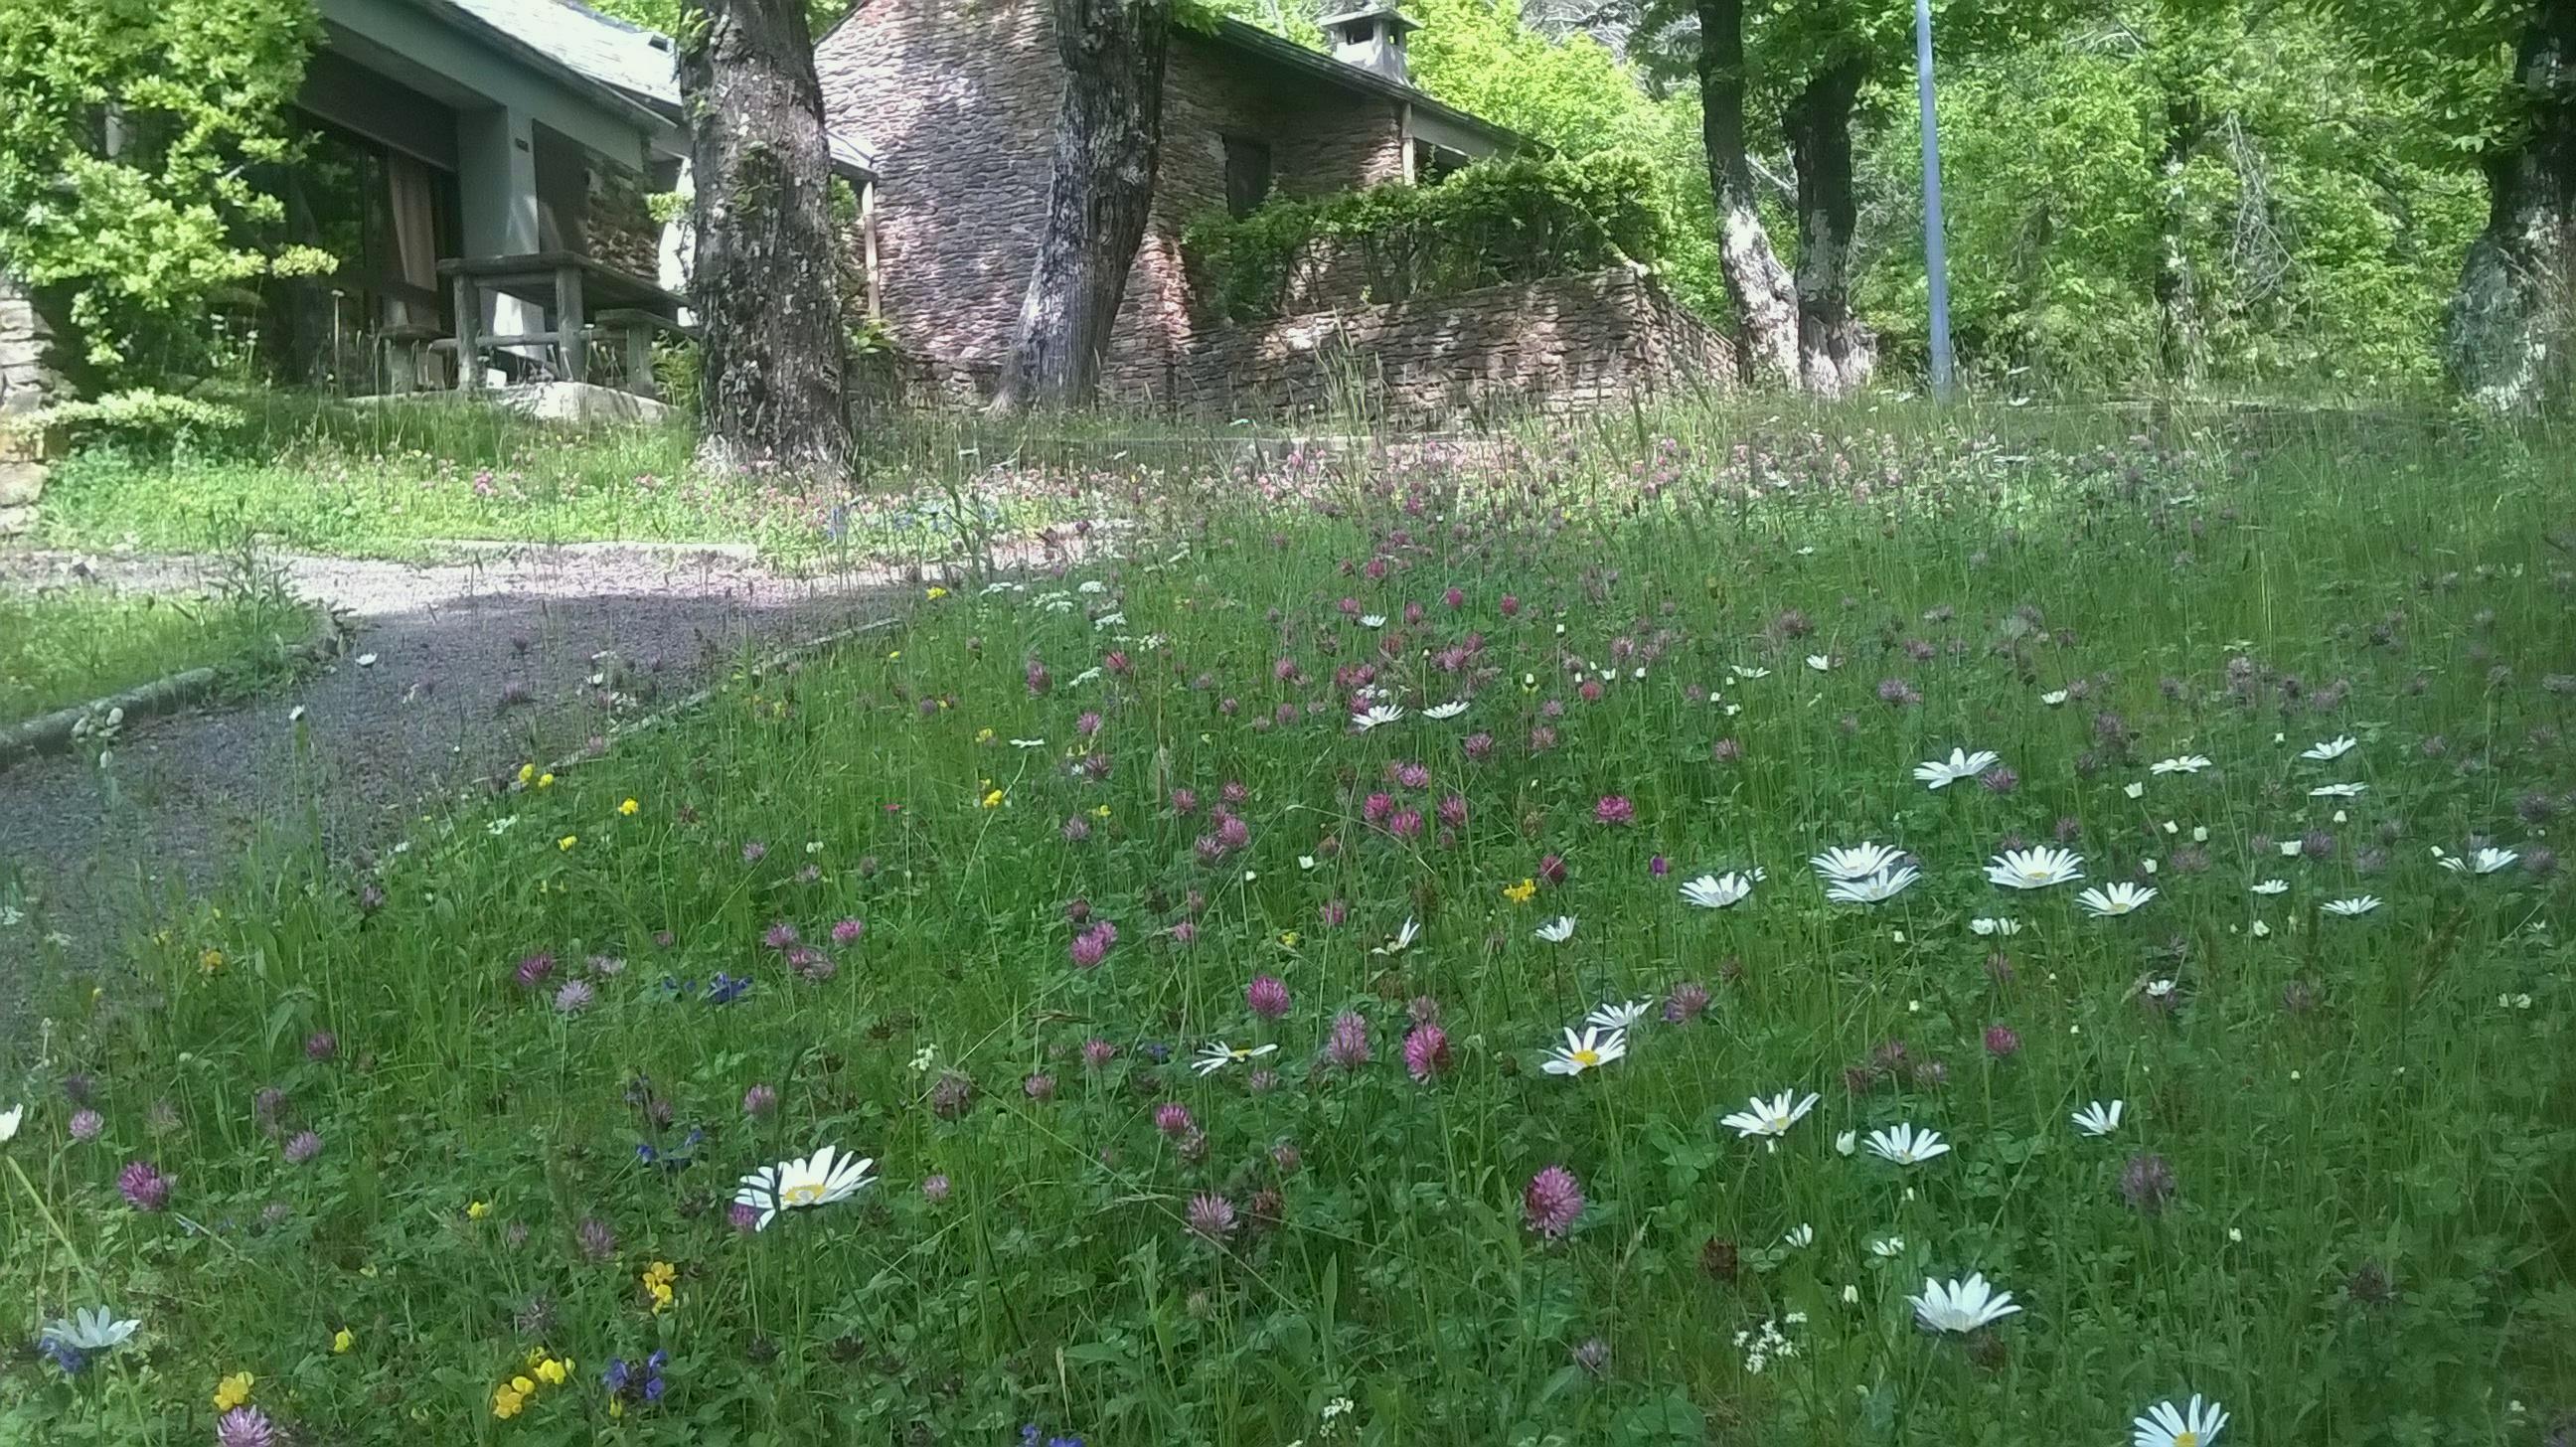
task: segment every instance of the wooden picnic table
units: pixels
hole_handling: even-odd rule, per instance
[[[471,391],[482,383],[481,355],[488,349],[515,346],[551,346],[564,381],[585,381],[587,342],[597,335],[616,334],[624,343],[631,387],[650,392],[650,341],[657,330],[684,331],[676,319],[685,298],[575,251],[546,252],[441,260],[437,271],[449,281],[453,292],[459,384]],[[554,326],[536,332],[486,335],[481,329],[485,296],[504,295],[553,309]],[[594,317],[607,326],[592,326]]]

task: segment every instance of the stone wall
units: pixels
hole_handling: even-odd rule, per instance
[[[960,401],[988,392],[1012,341],[1045,213],[1061,67],[1045,0],[865,0],[817,45],[816,62],[831,130],[865,141],[879,156],[878,217],[882,321],[916,381]],[[1168,399],[1196,328],[1178,237],[1183,226],[1225,198],[1225,136],[1238,135],[1271,144],[1277,190],[1305,196],[1402,177],[1404,160],[1398,108],[1386,98],[1319,85],[1202,34],[1176,30],[1167,66],[1163,144],[1156,196],[1104,363],[1115,391]]]
[[[1534,411],[1554,415],[1578,413],[1653,393],[1730,388],[1736,375],[1730,345],[1641,271],[1625,266],[1598,273],[1503,286],[1394,304],[1316,313],[1214,330],[1200,337],[1178,370],[1172,410],[1216,422],[1242,417],[1296,418],[1326,411],[1352,391],[1390,422],[1433,425],[1482,412]]]
[[[592,153],[585,153],[586,191],[582,235],[587,254],[630,276],[650,281],[658,278],[662,227],[651,216],[647,178],[638,171]]]
[[[45,473],[45,448],[43,435],[11,425],[60,397],[62,383],[49,366],[50,330],[31,299],[7,275],[0,275],[0,537],[20,533],[32,524]]]

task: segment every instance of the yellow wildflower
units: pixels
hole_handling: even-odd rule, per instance
[[[948,596],[949,590],[942,586],[935,585],[926,589],[926,600],[935,601]]]
[[[1517,884],[1505,886],[1502,891],[1505,898],[1515,905],[1527,904],[1535,895],[1538,890],[1534,878],[1525,878]]]
[[[526,1394],[518,1392],[508,1383],[495,1388],[493,1396],[493,1415],[498,1419],[506,1420],[516,1416],[523,1408]]]
[[[624,800],[618,807],[618,811],[622,816],[633,817],[640,811],[640,803],[634,798],[630,797]]]
[[[1300,932],[1293,930],[1286,930],[1281,932],[1279,937],[1281,945],[1293,948],[1298,945],[1301,939]]]
[[[537,1378],[551,1385],[562,1385],[568,1378],[570,1364],[568,1360],[547,1358],[536,1368]]]
[[[894,661],[899,660],[902,656],[902,649],[890,650],[886,655],[887,661]]]
[[[987,727],[978,731],[975,737],[975,742],[980,745],[990,743],[996,736],[993,728]]]
[[[227,959],[221,950],[213,947],[207,947],[200,952],[198,963],[201,973],[210,975],[221,970]]]
[[[1095,807],[1092,811],[1095,817],[1105,820],[1111,816],[1111,807],[1105,803]]]
[[[228,1411],[246,1404],[250,1398],[255,1379],[249,1372],[243,1371],[229,1375],[221,1379],[213,1395],[213,1404],[218,1411]]]
[[[982,797],[981,807],[987,809],[998,808],[1004,801],[1004,791],[998,788],[993,788]]]
[[[657,1315],[672,1306],[675,1300],[673,1284],[676,1278],[676,1268],[667,1262],[657,1261],[651,1263],[642,1275],[642,1285],[653,1301],[652,1309]]]
[[[537,772],[533,763],[524,763],[518,771],[517,776],[518,782],[523,785],[530,783]]]
[[[334,1354],[345,1354],[354,1347],[354,1336],[351,1330],[344,1326],[335,1333],[331,1342],[331,1348]]]
[[[470,1220],[481,1220],[488,1216],[490,1209],[489,1203],[481,1200],[476,1200],[469,1203],[465,1212]]]
[[[575,834],[568,834],[562,837],[556,842],[560,851],[568,852],[575,848],[579,841],[579,836]]]
[[[555,781],[555,775],[551,772],[547,772],[540,775],[536,781],[536,787],[540,789],[550,788]]]

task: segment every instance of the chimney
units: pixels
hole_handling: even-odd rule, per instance
[[[1421,26],[1401,14],[1394,4],[1388,3],[1325,16],[1318,22],[1337,59],[1402,84],[1410,84],[1405,36]]]

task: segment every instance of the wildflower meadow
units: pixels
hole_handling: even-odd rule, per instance
[[[578,761],[542,759],[360,862],[285,836],[224,893],[155,911],[66,995],[0,1113],[0,1440],[54,1443],[1850,1444],[2565,1444],[2576,1431],[2576,1093],[2571,1093],[2569,887],[2554,838],[2576,811],[2576,518],[2554,438],[2017,437],[1953,421],[1902,428],[1842,420],[1547,434],[1211,470],[1059,532],[1053,566],[920,587],[894,625],[777,667],[745,663],[708,703]]]

